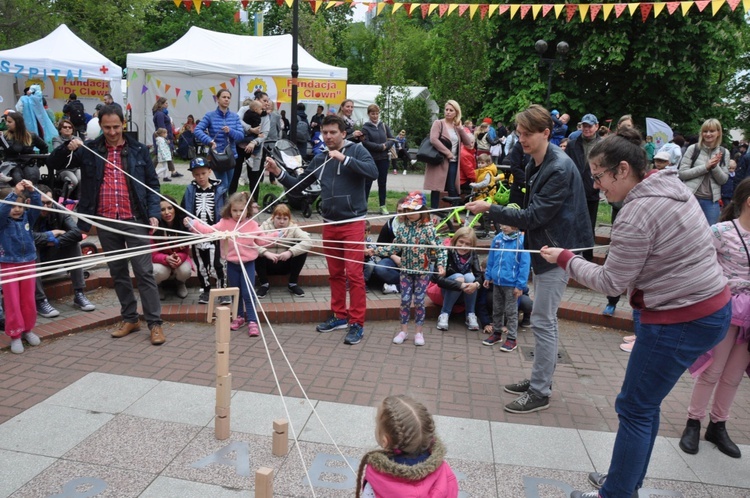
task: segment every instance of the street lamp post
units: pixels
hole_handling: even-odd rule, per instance
[[[547,41],[541,39],[536,41],[534,48],[540,57],[540,68],[547,64],[548,72],[547,90],[546,101],[546,108],[549,109],[550,101],[552,78],[555,63],[563,59],[569,51],[569,46],[567,42],[562,41],[557,44],[555,57],[545,57],[548,47]]]

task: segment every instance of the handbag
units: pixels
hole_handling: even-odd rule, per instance
[[[235,166],[235,159],[233,150],[231,144],[228,144],[222,152],[214,148],[209,149],[208,155],[212,170],[221,173],[234,170]]]
[[[429,135],[423,139],[420,145],[416,156],[417,160],[425,163],[429,165],[436,165],[441,164],[446,157],[434,147],[430,140],[430,136]],[[446,144],[445,140],[442,136],[443,124],[441,121],[440,140],[448,149],[452,148],[450,143]]]

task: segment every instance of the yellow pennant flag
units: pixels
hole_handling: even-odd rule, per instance
[[[555,17],[556,19],[559,18],[561,12],[565,6],[565,4],[555,4],[554,7]]]
[[[471,4],[469,7],[470,15],[470,19],[473,19],[473,17],[475,14],[479,6],[479,4]]]
[[[448,10],[446,14],[447,16],[451,15],[452,12],[455,11],[459,4],[449,4],[449,6]]]
[[[692,0],[687,2],[682,2],[680,3],[683,16],[687,14],[693,4]]]
[[[586,16],[588,12],[589,8],[589,4],[579,4],[579,10],[578,8],[581,18],[582,23],[586,20]]]
[[[499,7],[499,4],[491,4],[489,7],[488,14],[488,18],[492,17],[492,15],[496,12]],[[750,0],[745,0],[749,2],[750,2]]]
[[[161,86],[161,80],[157,79],[156,78],[156,82],[157,88],[160,88]]]
[[[393,5],[392,14],[396,13],[403,5],[403,3],[394,3]]]
[[[210,87],[209,89],[212,95],[215,95],[216,93],[216,88],[214,87]]]
[[[614,6],[614,4],[602,4],[603,15],[603,19],[606,21],[612,10]]]
[[[515,15],[518,11],[520,7],[520,4],[511,4],[510,7],[510,19],[513,19]]]
[[[171,99],[172,107],[173,108],[175,108],[176,107],[177,99]],[[196,1],[198,0],[194,0]]]
[[[202,0],[193,0],[193,5],[197,13],[200,14],[201,4],[202,6]],[[174,105],[173,106],[174,108]]]
[[[658,16],[662,11],[666,5],[666,3],[664,2],[657,2],[653,4],[654,6],[654,18],[658,17]]]
[[[435,9],[439,7],[439,4],[435,3],[431,3],[428,10],[428,16],[432,14],[433,13]]]
[[[336,6],[337,2],[335,1],[329,1],[326,5],[326,10],[330,9]]]
[[[182,0],[173,0],[176,7],[179,8],[181,6],[182,2]]]
[[[743,6],[744,12],[746,12],[750,10],[750,0],[743,0]]]
[[[712,0],[711,5],[712,3],[712,15],[714,15],[715,16],[718,11],[723,5],[725,2],[725,0]]]
[[[383,9],[385,8],[386,4],[387,3],[382,2],[378,2],[377,4],[376,11],[376,15],[380,15]]]
[[[287,7],[292,8],[293,6],[294,0],[285,0]]]
[[[542,5],[540,4],[536,4],[532,5],[532,15],[533,19],[536,19],[542,7]]]
[[[629,12],[632,17],[633,15],[638,8],[640,4],[641,3],[629,3],[628,6]]]

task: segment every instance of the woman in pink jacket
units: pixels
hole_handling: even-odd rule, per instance
[[[192,262],[190,258],[190,251],[188,245],[176,247],[173,241],[164,239],[164,237],[177,237],[186,235],[184,228],[184,215],[182,211],[175,209],[178,204],[174,198],[164,194],[164,200],[160,201],[161,218],[159,222],[159,229],[154,232],[152,260],[155,280],[159,288],[159,296],[162,301],[165,297],[161,283],[173,277],[176,282],[176,294],[181,300],[188,296],[188,291],[185,284],[192,272]]]

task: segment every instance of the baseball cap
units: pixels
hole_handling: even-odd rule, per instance
[[[654,160],[658,160],[671,161],[671,157],[669,152],[665,151],[660,151],[654,156]]]
[[[590,125],[594,125],[598,124],[598,120],[596,116],[592,114],[588,114],[584,115],[581,121],[582,123]]]
[[[559,111],[555,109],[555,110],[550,111],[552,112],[550,113],[555,116],[559,116]]]
[[[210,168],[209,164],[208,163],[205,159],[200,157],[195,157],[197,158],[192,159],[189,165],[189,166],[188,170],[191,171],[197,168],[203,167]]]

